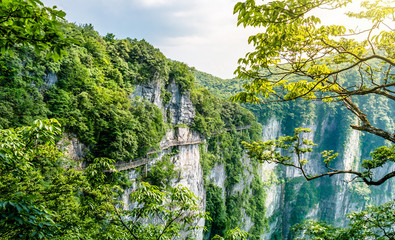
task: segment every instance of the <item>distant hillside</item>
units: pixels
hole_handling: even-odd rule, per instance
[[[194,72],[197,84],[206,88],[216,95],[227,99],[238,92],[242,89],[243,82],[236,78],[230,79],[222,79],[213,75],[196,70]]]

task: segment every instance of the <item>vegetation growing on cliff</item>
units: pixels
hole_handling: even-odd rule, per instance
[[[240,142],[260,139],[261,127],[255,120],[255,117],[248,111],[235,104],[230,103],[223,99],[214,96],[207,89],[195,89],[191,95],[192,100],[196,106],[197,114],[193,128],[202,132],[209,137],[207,140],[207,148],[201,145],[201,160],[203,168],[207,195],[207,211],[212,214],[212,218],[206,221],[207,232],[206,232],[208,240],[216,235],[224,236],[226,232],[236,227],[244,228],[241,217],[243,208],[247,216],[251,217],[253,226],[248,230],[248,239],[259,239],[266,227],[265,210],[264,203],[265,195],[263,186],[257,176],[253,177],[251,184],[248,182],[246,172],[247,170],[249,175],[257,175],[257,166],[255,162],[246,165],[244,153],[244,149]],[[219,187],[210,182],[208,175],[210,171],[216,164],[219,165],[223,164],[226,175],[225,190]],[[234,192],[234,188],[241,183],[243,190]],[[236,129],[241,127],[246,127],[246,129]]]
[[[252,114],[236,104],[215,97],[206,90],[194,85],[195,78],[186,64],[166,59],[161,52],[146,42],[133,39],[116,39],[112,33],[101,38],[91,25],[78,26],[58,21],[58,17],[63,18],[64,12],[44,7],[40,1],[20,1],[21,10],[30,3],[33,11],[42,9],[44,19],[50,13],[57,33],[48,29],[49,34],[55,34],[53,39],[42,38],[43,45],[36,46],[27,40],[23,44],[7,45],[0,58],[0,130],[4,135],[1,151],[7,154],[0,156],[3,164],[0,209],[2,216],[2,235],[10,238],[107,239],[155,239],[177,236],[182,229],[195,228],[192,222],[204,217],[197,205],[197,200],[191,192],[184,188],[170,186],[170,181],[178,175],[170,161],[165,156],[143,179],[153,184],[143,184],[129,197],[140,206],[123,211],[123,203],[118,201],[123,191],[121,186],[127,187],[131,184],[125,173],[104,173],[112,168],[113,160],[124,161],[143,157],[152,149],[157,149],[158,145],[169,126],[169,120],[166,124],[159,108],[147,101],[133,97],[135,85],[148,83],[159,80],[164,84],[160,92],[165,105],[173,98],[166,88],[173,81],[179,86],[182,94],[190,94],[198,113],[192,128],[212,138],[222,139],[224,148],[238,147],[226,159],[229,176],[239,178],[237,170],[231,170],[232,162],[239,161],[237,151],[242,151],[240,140],[258,139],[260,129]],[[75,135],[89,150],[85,160],[90,166],[80,171],[74,171],[75,162],[68,160],[55,145],[56,140],[47,141],[46,137],[60,133],[60,125],[68,133]],[[216,239],[245,239],[246,233],[236,228],[221,227],[220,236],[212,236]],[[24,135],[31,130],[37,134],[31,142]],[[47,47],[56,54],[53,59],[48,59],[46,51]],[[246,127],[242,135],[236,134],[236,127]],[[163,222],[145,222],[145,218],[162,219]],[[14,157],[11,153],[13,143],[19,148]],[[59,122],[47,123],[46,118],[57,118]],[[34,156],[23,153],[31,150]],[[31,191],[23,192],[33,184]],[[0,5],[9,7],[7,1]],[[25,127],[35,122],[32,128]],[[216,152],[216,157],[224,157]],[[42,26],[48,23],[42,20]]]
[[[393,27],[394,1],[362,1],[360,12],[350,12],[345,14],[354,20],[365,20],[361,31],[347,30],[344,26],[326,25],[312,11],[316,9],[338,9],[348,5],[351,1],[334,0],[324,1],[274,1],[267,3],[259,3],[249,0],[235,4],[234,12],[238,14],[238,24],[243,26],[264,27],[264,32],[251,36],[248,41],[254,45],[255,50],[238,61],[240,65],[236,71],[239,77],[248,82],[243,85],[244,90],[234,96],[233,101],[268,104],[272,102],[279,103],[301,99],[308,100],[321,100],[325,102],[337,101],[342,103],[357,121],[349,121],[349,126],[355,130],[366,132],[365,141],[364,156],[371,150],[371,158],[362,160],[350,168],[342,169],[335,162],[336,155],[331,151],[322,151],[324,171],[317,173],[309,171],[308,164],[305,155],[313,150],[313,142],[303,137],[302,129],[295,129],[294,135],[264,142],[246,143],[249,154],[263,162],[273,162],[297,169],[308,180],[340,174],[352,174],[352,180],[358,179],[369,185],[381,185],[395,176],[395,172],[391,170],[382,175],[377,174],[379,169],[386,164],[393,164],[394,158],[393,144],[395,140],[393,132],[393,123],[394,109],[390,107],[383,111],[379,108],[370,106],[381,100],[384,106],[393,106],[394,94],[394,37]],[[328,232],[327,236],[324,229],[322,236],[313,232],[323,226],[311,224],[304,227],[313,239],[329,238],[331,230],[324,227]],[[369,225],[370,229],[385,239],[392,238],[393,229],[384,226],[379,230]],[[360,227],[358,231],[367,226],[370,220],[365,218],[360,223],[353,222]],[[297,156],[295,160],[283,154],[286,149]],[[383,121],[378,123],[375,110],[383,114]],[[384,146],[374,149],[377,142],[381,142]],[[390,220],[391,214],[386,213],[384,218]],[[380,137],[382,141],[375,141]]]
[[[204,217],[198,206],[196,197],[187,188],[179,186],[165,190],[160,190],[155,186],[145,183],[136,191],[131,194],[131,200],[140,206],[129,210],[121,210],[122,203],[117,200],[123,191],[119,186],[120,178],[118,173],[106,174],[103,170],[114,169],[110,159],[97,159],[82,171],[77,171],[73,168],[74,163],[66,158],[56,145],[61,135],[60,125],[58,121],[51,119],[42,121],[37,120],[30,126],[4,130],[0,130],[0,215],[0,234],[2,238],[9,239],[159,239],[163,237],[173,237],[178,235],[180,230],[188,226],[194,229],[192,222]],[[146,223],[140,219],[161,216],[161,222]]]
[[[251,36],[249,40],[256,48],[254,52],[247,54],[245,58],[239,61],[240,65],[236,71],[241,79],[249,79],[250,83],[243,84],[244,90],[232,98],[236,101],[256,103],[291,101],[297,99],[315,100],[320,99],[326,102],[337,100],[342,101],[346,108],[357,117],[359,123],[349,125],[353,129],[373,134],[394,143],[395,137],[390,129],[380,128],[368,119],[367,115],[357,103],[356,96],[369,96],[373,95],[382,96],[391,101],[395,99],[393,95],[394,77],[392,68],[394,64],[392,33],[390,26],[395,8],[390,5],[391,1],[378,1],[371,3],[367,1],[361,4],[363,11],[355,13],[346,13],[350,18],[367,20],[369,24],[365,41],[358,41],[355,36],[362,35],[362,32],[347,31],[345,27],[334,25],[320,25],[321,21],[317,16],[306,14],[313,10],[322,7],[328,7],[339,8],[347,5],[349,1],[308,1],[304,4],[292,1],[286,2],[276,1],[260,5],[252,1],[236,4],[234,13],[239,13],[238,23],[247,26],[262,26],[266,27],[265,33]],[[392,161],[392,153],[380,150],[386,160],[381,162],[373,157],[371,161],[375,163],[375,167],[371,166],[364,171],[346,169],[340,170],[329,167],[329,162],[325,165],[329,171],[321,176],[347,173],[359,178],[369,185],[378,185],[395,176],[395,172],[390,172],[376,180],[373,175],[372,169],[382,166],[381,163]],[[305,163],[294,165],[303,172]],[[354,78],[349,79],[351,71],[357,72]],[[250,146],[250,150],[254,151],[254,147]],[[312,179],[304,174],[307,179]]]
[[[67,56],[58,61],[47,60],[43,52],[35,53],[30,46],[13,48],[14,55],[5,54],[0,57],[2,70],[1,75],[1,104],[0,128],[6,128],[30,124],[33,119],[54,117],[58,119],[67,131],[75,134],[85,144],[91,148],[91,157],[107,157],[117,160],[127,160],[144,156],[149,149],[155,148],[165,132],[166,127],[159,109],[150,103],[143,101],[131,100],[129,96],[133,88],[133,84],[143,81],[149,81],[156,73],[167,72],[167,60],[159,52],[146,42],[129,39],[123,40],[104,41],[90,25],[80,27],[70,24],[65,24],[66,32],[69,36],[78,39],[81,45],[73,45],[67,49]]]

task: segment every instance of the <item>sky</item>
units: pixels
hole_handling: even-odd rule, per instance
[[[237,67],[238,59],[244,57],[246,53],[253,49],[247,42],[248,36],[264,30],[249,28],[237,27],[237,16],[233,14],[233,8],[238,0],[42,0],[47,7],[55,5],[66,12],[66,19],[70,22],[81,24],[92,24],[97,31],[103,36],[109,33],[113,33],[119,39],[128,37],[140,40],[144,39],[157,48],[168,58],[183,62],[197,69],[222,78],[234,78],[233,72]],[[317,15],[333,24],[347,24],[351,20],[346,20],[338,10],[329,14],[317,12]],[[352,2],[359,2],[362,0],[355,0]],[[351,10],[349,5],[346,10]]]
[[[259,30],[236,27],[237,16],[233,14],[233,8],[237,1],[233,0],[44,0],[43,3],[47,6],[55,5],[66,12],[66,20],[79,24],[90,23],[102,36],[112,32],[119,39],[128,37],[140,40],[144,39],[157,48],[168,58],[184,62],[190,66],[213,75],[224,78],[234,78],[233,73],[237,66],[237,60],[245,55],[252,47],[247,44],[248,37]]]

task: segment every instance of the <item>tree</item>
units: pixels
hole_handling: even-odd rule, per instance
[[[329,240],[367,239],[376,239],[387,240],[395,239],[395,228],[394,224],[395,220],[395,200],[379,206],[372,206],[363,211],[353,213],[348,216],[350,223],[348,227],[342,228],[333,227],[324,222],[318,222],[309,220],[301,224],[296,225],[294,229],[299,235],[303,235],[303,238],[296,238],[299,239],[314,239],[318,240],[325,239]]]
[[[206,214],[202,212],[198,204],[198,200],[194,194],[187,188],[179,185],[168,189],[161,189],[157,186],[142,182],[136,191],[130,193],[130,201],[136,206],[130,210],[121,210],[115,209],[123,228],[129,235],[129,239],[139,239],[150,240],[171,239],[180,236],[181,231],[198,229],[197,223],[201,219],[206,217]]]
[[[76,42],[73,39],[66,38],[62,30],[62,20],[64,20],[65,13],[60,10],[56,10],[56,6],[52,7],[45,7],[40,0],[4,0],[0,2],[0,48],[3,55],[7,51],[8,51],[15,46],[22,45],[33,45],[37,51],[49,49],[52,56],[56,58],[60,57],[62,54],[62,50],[72,42]]]
[[[36,120],[32,125],[13,129],[0,130],[0,235],[6,239],[95,239],[102,238],[102,229],[112,227],[106,218],[113,208],[107,204],[108,199],[103,187],[99,188],[95,185],[98,175],[98,165],[92,165],[85,171],[74,171],[73,162],[68,161],[56,145],[61,133],[59,121],[53,119],[47,120]],[[111,166],[102,160],[101,166]]]
[[[354,129],[376,135],[394,144],[395,136],[390,130],[374,126],[355,101],[360,96],[376,95],[384,97],[391,101],[395,101],[395,78],[393,68],[395,64],[395,33],[391,25],[394,21],[395,8],[393,0],[366,2],[361,3],[362,11],[345,13],[348,17],[358,20],[365,20],[362,30],[347,30],[345,26],[321,24],[320,18],[313,15],[315,9],[326,9],[330,11],[345,7],[352,1],[346,0],[297,0],[273,1],[266,4],[258,4],[253,0],[236,3],[234,10],[238,15],[238,24],[243,26],[264,27],[264,32],[251,36],[248,41],[255,46],[255,51],[246,54],[245,58],[238,61],[240,65],[235,72],[239,77],[248,81],[243,86],[245,90],[231,98],[238,102],[261,103],[292,101],[298,99],[330,101],[341,101],[357,118],[360,123],[349,125]],[[313,143],[304,141],[300,134],[306,130],[297,129],[294,136],[264,143],[258,142],[246,145],[250,154],[263,161],[275,162],[299,168],[308,181],[323,176],[348,173],[352,174],[369,185],[378,185],[395,176],[395,172],[390,172],[381,178],[376,180],[373,175],[373,170],[395,159],[395,146],[384,146],[372,152],[372,159],[363,162],[364,171],[346,169],[342,170],[330,168],[330,163],[336,156],[330,152],[323,152],[324,161],[328,171],[315,177],[305,172],[306,161],[302,157],[303,151],[311,151],[310,147]],[[272,148],[288,149],[298,155],[299,162],[292,162]],[[351,82],[345,81],[343,76],[355,70],[359,77]],[[267,150],[272,153],[269,157]]]
[[[236,227],[236,228],[230,230],[226,232],[225,238],[218,235],[216,235],[211,239],[214,240],[246,240],[248,235],[248,233],[244,231],[243,231]]]
[[[200,210],[195,195],[184,187],[179,186],[165,190],[160,190],[155,186],[144,183],[129,196],[136,205],[135,209],[127,210],[118,209],[123,203],[119,200],[124,191],[120,186],[121,181],[120,173],[116,171],[112,163],[115,161],[107,158],[97,158],[86,168],[81,171],[76,171],[73,167],[73,162],[67,160],[56,144],[60,137],[61,131],[59,122],[53,118],[48,120],[36,120],[32,125],[13,129],[0,130],[0,237],[8,239],[162,239],[177,236],[184,227],[196,228],[194,221],[206,215]],[[113,173],[105,173],[110,169]]]

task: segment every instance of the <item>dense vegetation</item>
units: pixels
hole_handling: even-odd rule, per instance
[[[74,45],[67,49],[67,56],[60,61],[46,60],[44,53],[36,53],[28,46],[15,49],[13,56],[5,54],[0,57],[2,70],[1,79],[1,105],[0,128],[6,128],[30,124],[34,119],[57,118],[68,132],[72,132],[86,145],[90,147],[92,155],[96,157],[107,157],[117,160],[125,160],[143,156],[151,147],[156,147],[165,132],[166,127],[159,109],[150,103],[144,101],[130,100],[129,96],[133,89],[133,85],[139,82],[152,80],[147,75],[167,71],[167,62],[163,55],[146,42],[129,39],[121,40],[104,41],[93,29],[90,25],[79,27],[69,24],[67,32],[70,36],[79,40],[80,45]]]
[[[281,133],[285,135],[294,134],[293,129],[299,126],[310,127],[317,126],[314,141],[320,145],[313,146],[314,151],[312,157],[320,157],[319,153],[325,150],[333,150],[340,154],[332,162],[333,166],[341,165],[346,151],[347,137],[350,132],[349,126],[355,120],[345,107],[340,102],[334,102],[322,104],[318,102],[305,102],[300,100],[296,101],[254,105],[246,104],[242,105],[252,111],[260,123],[264,125],[273,117],[281,122]],[[283,226],[303,223],[310,211],[320,203],[326,203],[334,200],[333,198],[339,190],[335,179],[329,178],[303,183],[303,179],[283,179],[285,172],[285,168],[278,168],[274,182],[269,181],[265,183],[267,190],[273,184],[279,184],[284,186],[284,196],[289,214],[283,213],[279,210],[274,213],[269,221],[273,222],[284,216],[287,222]],[[394,127],[393,121],[395,114],[393,103],[382,97],[371,96],[355,98],[355,100],[361,108],[369,114],[371,121],[378,126],[390,129]],[[368,189],[360,183],[352,183],[348,193],[355,204],[360,209],[378,199],[392,195],[387,191],[385,191],[386,187]],[[197,77],[197,81],[213,92],[220,92],[223,83],[227,84],[226,89],[238,89],[240,83],[235,80],[223,80],[213,77],[205,79]],[[360,138],[361,159],[370,159],[370,149],[382,146],[386,142],[381,138],[364,134]],[[345,75],[338,75],[339,79],[352,85],[357,83],[358,71],[352,71]],[[333,223],[334,219],[334,213],[328,209],[322,209],[323,212],[318,215],[322,221]],[[290,232],[292,237],[291,229],[284,228],[276,229],[272,236],[275,240],[286,238],[284,234]],[[226,99],[238,91],[220,95],[218,95]],[[197,76],[205,74],[194,71]],[[324,130],[331,125],[331,131]],[[389,186],[394,183],[390,182]]]
[[[328,144],[340,151],[344,149],[346,127],[353,121],[338,102],[323,104],[306,103],[302,101],[278,102],[268,105],[247,106],[256,116],[241,106],[225,100],[243,87],[247,90],[234,99],[248,102],[261,101],[251,94],[259,81],[249,85],[236,79],[224,80],[194,70],[182,63],[166,59],[161,52],[143,40],[129,39],[116,39],[112,33],[102,37],[89,25],[77,26],[60,21],[64,16],[64,12],[44,7],[39,0],[15,0],[0,3],[0,29],[5,38],[0,40],[0,161],[0,234],[7,239],[157,239],[176,237],[184,229],[193,228],[197,219],[206,218],[206,238],[225,239],[245,238],[245,233],[236,227],[246,228],[245,218],[251,219],[248,239],[260,239],[271,221],[265,217],[265,184],[258,176],[258,160],[264,153],[247,160],[244,154],[243,142],[259,141],[262,129],[256,118],[264,125],[272,118],[282,119],[283,134],[292,134],[292,129],[301,125],[311,125],[320,119],[341,120],[332,136],[321,141],[320,151]],[[200,146],[201,162],[203,167],[207,194],[207,209],[211,219],[201,212],[195,196],[185,188],[171,186],[178,173],[170,159],[178,154],[176,147],[140,177],[139,188],[128,197],[140,207],[127,209],[119,199],[131,183],[125,173],[116,172],[112,165],[116,161],[126,161],[146,157],[150,150],[159,148],[159,144],[167,130],[180,126],[171,126],[171,116],[150,102],[132,96],[137,84],[148,84],[157,81],[162,81],[161,96],[164,106],[174,97],[167,89],[173,83],[178,85],[182,94],[189,95],[196,109],[196,117],[189,127],[205,136],[208,144]],[[297,226],[296,230],[312,238],[324,237],[328,239],[374,237],[386,237],[391,239],[394,204],[390,203],[350,215],[351,226],[347,228],[335,228],[323,222],[306,222]],[[290,225],[303,222],[311,209],[334,191],[332,184],[323,182],[319,184],[300,182],[300,178],[282,180],[280,176],[277,184],[285,183],[284,198],[291,210],[286,218]],[[364,93],[362,97],[354,97],[352,102],[344,101],[349,108],[361,110],[369,116],[369,126],[356,114],[371,131],[371,125],[384,129],[393,129],[394,104],[389,96],[369,85],[342,94]],[[388,161],[393,161],[394,147],[388,147],[379,134],[375,137],[363,136],[362,157],[369,156],[369,148],[382,146],[360,165],[366,170],[363,178],[370,177],[371,170],[382,166]],[[79,172],[75,170],[76,163],[67,159],[55,143],[69,136],[75,137],[85,145],[88,152],[84,160],[88,167]],[[267,87],[263,92],[277,84],[288,87],[289,93],[281,100],[294,100],[300,97],[315,98],[306,88],[312,87],[297,78],[290,78],[288,86],[280,81]],[[346,89],[358,85],[359,69],[343,74],[336,74],[336,84],[312,77],[327,87],[316,89],[339,93],[335,85],[341,82]],[[227,175],[224,188],[216,186],[209,177],[211,169],[222,164]],[[381,89],[392,86],[393,73],[377,61],[369,61],[371,69],[387,72],[378,76],[386,81]],[[369,201],[369,191],[354,184],[351,199],[363,205]],[[311,75],[334,75],[321,65],[307,71]],[[285,143],[294,142],[300,138],[295,136],[272,142],[283,148]],[[257,7],[244,4],[244,14],[238,21],[248,24],[257,19],[244,19],[247,10]],[[237,69],[241,75],[256,78],[266,74],[259,66],[255,75],[246,75],[242,68]],[[341,67],[350,59],[338,58],[336,64]],[[275,229],[274,238],[285,237],[280,229]],[[336,159],[326,152],[325,159],[336,164]],[[378,44],[384,52],[392,48]],[[279,100],[272,96],[268,96],[267,101]],[[243,9],[238,3],[235,11]],[[295,151],[311,151],[300,148]],[[260,42],[256,36],[252,41]],[[373,92],[380,96],[369,96]],[[103,172],[110,169],[113,173]],[[285,162],[290,159],[283,156]],[[331,221],[330,217],[322,218]]]
[[[205,178],[205,182],[207,210],[210,213],[211,219],[206,221],[206,238],[209,239],[217,234],[223,236],[228,231],[236,227],[244,228],[247,227],[240,217],[243,215],[242,211],[245,211],[245,215],[252,218],[253,227],[248,231],[248,239],[259,239],[266,228],[265,209],[264,204],[265,194],[262,183],[257,174],[257,164],[253,159],[251,163],[245,162],[244,149],[240,142],[245,141],[256,140],[260,139],[261,127],[256,121],[252,113],[241,107],[222,98],[217,97],[213,95],[206,89],[200,88],[192,91],[191,98],[196,108],[197,112],[192,128],[202,132],[209,137],[207,140],[207,146],[201,146],[201,162]],[[226,175],[225,188],[223,189],[213,184],[208,176],[212,168],[216,165],[223,165]],[[234,192],[237,185],[241,185],[243,190]],[[238,127],[247,127],[247,129],[237,130]],[[254,176],[251,182],[247,178]]]
[[[146,181],[152,184],[142,184],[139,189],[130,195],[130,200],[139,204],[140,208],[122,210],[123,203],[118,201],[124,189],[132,184],[124,173],[104,173],[104,169],[112,169],[112,161],[125,161],[145,157],[148,151],[158,148],[158,144],[167,130],[176,126],[171,126],[170,117],[153,104],[143,99],[132,97],[136,84],[147,84],[158,80],[162,82],[161,96],[164,106],[174,97],[166,88],[173,82],[179,86],[181,93],[190,95],[197,112],[193,124],[189,127],[205,135],[211,141],[208,154],[216,155],[217,161],[227,162],[226,170],[229,176],[228,191],[241,179],[243,168],[240,160],[242,152],[241,140],[258,140],[260,128],[252,114],[238,105],[217,97],[194,83],[195,79],[190,68],[185,64],[167,59],[159,51],[143,40],[127,39],[118,40],[111,34],[102,37],[89,25],[77,26],[73,24],[56,22],[56,17],[52,20],[60,27],[57,33],[61,37],[65,36],[65,43],[52,43],[45,39],[42,46],[35,47],[27,41],[23,44],[9,45],[0,57],[0,110],[0,126],[2,137],[1,153],[2,167],[1,203],[2,225],[1,233],[8,238],[106,239],[115,238],[154,239],[179,235],[180,229],[193,228],[192,222],[202,217],[195,198],[187,189],[172,187],[171,180],[179,176],[170,159],[178,153],[176,149],[166,155],[140,177],[139,181]],[[79,164],[68,159],[55,145],[60,139],[75,137],[86,146],[87,154],[83,160],[90,165],[81,171],[73,169]],[[215,239],[238,237],[244,239],[245,233],[236,228],[241,223],[234,220],[231,226],[212,227]],[[55,57],[49,59],[45,44],[54,44]],[[148,225],[144,218],[159,218],[165,221]],[[39,9],[42,5],[37,1],[27,3],[30,7]],[[211,149],[216,141],[221,141],[221,149]],[[253,216],[255,203],[247,203],[251,210],[248,214]],[[237,127],[248,127],[240,134],[235,132]],[[230,154],[223,155],[221,151],[226,149]],[[48,121],[48,117],[58,119]]]
[[[157,239],[175,236],[189,224],[204,216],[199,209],[196,198],[188,189],[180,186],[168,189],[160,189],[147,183],[142,183],[140,187],[130,195],[131,201],[136,203],[141,207],[130,210],[117,209],[123,204],[117,200],[124,191],[119,187],[122,182],[122,173],[105,174],[104,170],[113,168],[111,159],[97,158],[83,171],[77,171],[72,167],[76,163],[67,159],[55,144],[61,136],[60,123],[52,118],[51,120],[37,120],[30,126],[4,130],[0,130],[0,155],[2,163],[0,167],[0,215],[0,236],[5,239]],[[154,218],[160,216],[162,221],[157,223],[146,223],[143,219],[150,217]]]

